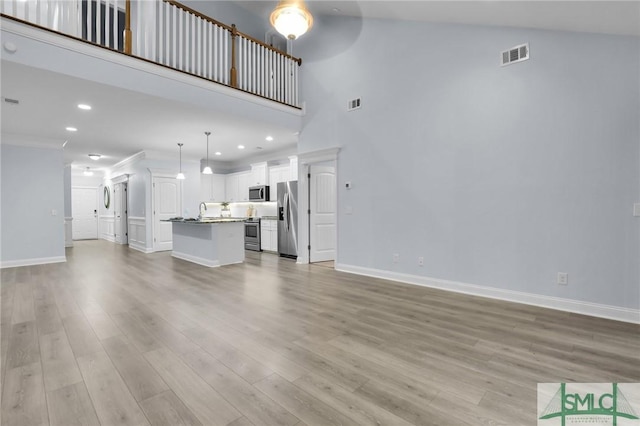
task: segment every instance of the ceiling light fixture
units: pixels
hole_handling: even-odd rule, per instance
[[[86,169],[83,173],[84,176],[93,176],[93,171],[91,171],[89,167],[86,167]]]
[[[205,174],[210,175],[213,173],[211,168],[209,165],[209,137],[211,133],[212,132],[207,131],[203,133],[205,133],[207,140],[207,154],[206,159],[207,161],[206,166],[203,170],[202,173]]]
[[[85,104],[79,104],[76,106],[80,109],[85,110],[90,110],[93,108],[89,105]]]
[[[220,152],[215,152],[215,155],[218,156],[222,155],[222,153]]]
[[[243,145],[238,145],[237,148],[241,150],[246,148],[245,147],[244,145]]]
[[[179,162],[179,172],[176,177],[176,179],[180,180],[184,180],[185,178],[185,176],[182,171],[181,164],[181,155],[183,143],[177,143],[177,144],[179,147],[179,153],[180,157]]]
[[[100,159],[101,157],[101,155],[99,154],[88,154],[89,158],[92,160],[96,161]]]
[[[270,23],[277,31],[288,39],[294,40],[308,31],[313,25],[313,18],[305,5],[303,0],[281,0],[273,11],[270,16]]]
[[[273,137],[271,136],[267,136],[265,139],[265,140],[270,142],[273,141]]]
[[[66,130],[70,132],[76,132],[78,129],[74,127],[66,127]]]

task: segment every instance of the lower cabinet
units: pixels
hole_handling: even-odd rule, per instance
[[[277,252],[278,248],[277,227],[277,220],[263,219],[261,221],[261,249],[264,251],[268,251]]]

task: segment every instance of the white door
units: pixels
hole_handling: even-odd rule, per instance
[[[180,216],[182,211],[181,204],[181,186],[179,181],[174,178],[163,178],[157,177],[153,179],[153,187],[154,243],[154,251],[161,251],[172,250],[172,224],[169,222],[161,222],[164,220]]]
[[[310,247],[310,262],[315,262],[335,260],[336,240],[336,187],[335,168],[332,166],[319,166],[311,165],[309,171],[310,175]]]
[[[72,236],[73,240],[94,239],[98,238],[98,188],[86,188],[74,187],[72,190],[72,213],[73,221]]]
[[[115,238],[115,242],[119,244],[127,244],[127,183],[119,183],[114,186],[114,216]]]

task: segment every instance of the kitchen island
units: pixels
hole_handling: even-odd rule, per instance
[[[244,249],[244,219],[224,218],[215,219],[209,218],[205,220],[193,220],[175,219],[169,220],[172,224],[173,247],[172,256],[181,259],[209,267],[214,267],[243,262],[245,254]]]

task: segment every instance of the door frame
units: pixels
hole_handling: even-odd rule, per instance
[[[179,211],[183,212],[183,204],[184,192],[183,181],[176,178],[177,172],[174,172],[165,170],[149,169],[150,177],[149,187],[150,195],[149,199],[150,201],[149,209],[147,217],[150,217],[151,241],[151,252],[156,252],[155,223],[154,207],[155,205],[155,193],[154,180],[157,178],[165,178],[176,179],[180,187]]]
[[[298,230],[306,230],[306,232],[298,232],[298,245],[299,251],[297,261],[300,264],[310,264],[309,251],[309,230],[310,224],[308,212],[310,208],[309,199],[309,189],[310,183],[308,177],[310,166],[317,163],[326,163],[334,167],[336,179],[336,247],[335,262],[337,265],[338,255],[338,241],[340,221],[339,218],[340,207],[339,198],[339,178],[338,159],[339,147],[335,147],[321,150],[298,154],[298,203],[299,207],[298,214]]]

